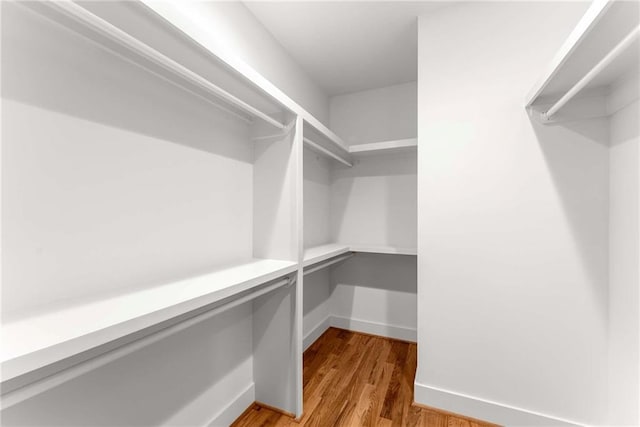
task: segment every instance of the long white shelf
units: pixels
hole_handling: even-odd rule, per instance
[[[385,246],[351,246],[350,249],[354,252],[367,253],[384,254],[407,255],[417,255],[417,248],[408,248]]]
[[[538,112],[542,121],[548,121],[577,95],[584,94],[586,104],[567,116],[578,115],[574,118],[606,116],[613,112],[607,104],[606,98],[612,86],[632,75],[640,73],[639,65],[640,39],[640,3],[631,1],[595,0],[545,70],[542,76],[529,93],[526,100],[526,107]]]
[[[182,37],[177,35],[175,31],[166,31],[172,26],[140,3],[132,2],[125,4],[113,3],[109,10],[88,2],[80,4],[70,1],[59,2],[18,2],[16,3],[68,28],[73,31],[154,74],[184,89],[200,98],[217,105],[245,119],[257,118],[279,129],[283,129],[285,125],[271,116],[287,110],[285,106],[275,100],[243,76],[228,69],[227,65],[210,55],[204,55],[196,49],[174,49],[175,45],[181,43]],[[199,65],[197,69],[188,68],[183,63],[207,63],[206,67]],[[132,8],[135,8],[144,13],[132,13]]]
[[[304,251],[304,267],[310,267],[325,261],[351,252],[370,253],[385,254],[408,255],[417,255],[417,248],[405,248],[386,246],[365,246],[337,244],[333,243],[309,248]]]
[[[309,267],[321,262],[350,252],[349,246],[337,244],[328,244],[309,248],[304,250],[304,258],[303,267]]]
[[[190,312],[250,291],[266,283],[283,277],[297,270],[297,263],[287,261],[264,259],[255,259],[248,262],[203,275],[114,297],[41,314],[2,325],[1,334],[2,347],[1,352],[2,383],[134,333]]]
[[[415,151],[417,148],[417,138],[411,138],[409,139],[393,140],[353,145],[349,146],[349,152],[354,155],[370,155],[392,153],[410,151]]]

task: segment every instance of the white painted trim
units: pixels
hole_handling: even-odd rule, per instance
[[[304,351],[310,346],[330,327],[334,327],[347,330],[407,341],[416,342],[417,336],[417,330],[415,329],[390,325],[348,318],[334,315],[329,315],[319,323],[308,333],[304,336]]]
[[[331,318],[331,326],[343,329],[391,338],[407,341],[416,342],[417,340],[417,330],[414,328],[410,328],[385,324],[350,318],[332,315]]]
[[[207,427],[226,427],[230,425],[251,405],[255,402],[255,384],[252,382],[249,386],[238,395],[214,417],[212,421],[207,424]]]
[[[414,399],[415,403],[495,423],[507,426],[580,426],[584,424],[573,421],[492,401],[423,384],[415,381],[414,386]]]
[[[331,315],[328,315],[309,332],[305,336],[303,342],[303,351],[306,351],[308,347],[316,341],[331,325]]]

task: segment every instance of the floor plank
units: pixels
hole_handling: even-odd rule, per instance
[[[322,336],[305,351],[303,364],[304,412],[302,419],[298,421],[255,403],[233,423],[233,427],[278,427],[313,426],[324,427],[333,426],[354,427],[358,426],[379,427],[489,427],[494,425],[430,408],[424,408],[413,404],[413,383],[416,369],[417,349],[416,344],[333,328],[329,328]]]

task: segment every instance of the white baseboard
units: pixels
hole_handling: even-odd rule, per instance
[[[255,402],[255,384],[251,383],[248,387],[233,399],[226,407],[221,410],[207,426],[210,427],[228,427],[248,408]]]
[[[506,426],[529,426],[533,427],[562,426],[579,426],[583,424],[523,409],[462,394],[414,382],[414,403],[420,404],[474,418]]]
[[[305,350],[319,338],[331,325],[331,316],[327,316],[306,335],[303,340],[303,351]]]
[[[416,329],[408,328],[373,322],[337,316],[331,316],[331,326],[349,330],[392,338],[406,341],[417,342],[417,333]]]

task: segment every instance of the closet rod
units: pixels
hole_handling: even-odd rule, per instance
[[[161,53],[110,23],[69,0],[63,1],[47,2],[46,5],[63,13],[67,16],[132,52],[200,88],[208,93],[226,101],[253,117],[258,118],[279,129],[283,129],[285,125],[272,118],[267,114],[250,105],[201,76]]]
[[[43,378],[29,381],[24,384],[12,387],[2,384],[3,391],[0,402],[0,409],[5,409],[69,381],[85,373],[90,372],[115,360],[125,356],[216,315],[282,287],[292,285],[296,280],[295,275],[280,279],[257,290],[241,297],[194,315],[194,316],[154,331],[140,338],[132,338],[131,341],[120,342],[117,347],[97,355],[90,356],[85,360],[77,361],[71,366],[62,369]],[[170,322],[175,319],[166,321]]]
[[[542,114],[543,120],[548,120],[569,101],[592,80],[604,69],[609,65],[633,43],[640,33],[640,26],[637,26],[624,38],[580,80],[546,112]]]
[[[353,164],[344,159],[316,143],[312,141],[306,137],[303,138],[304,143],[308,145],[318,151],[334,159],[347,166],[352,167]]]
[[[306,275],[325,268],[329,266],[345,260],[355,255],[356,254],[352,252],[329,260],[325,262],[315,265],[308,269],[305,269],[303,274]]]

